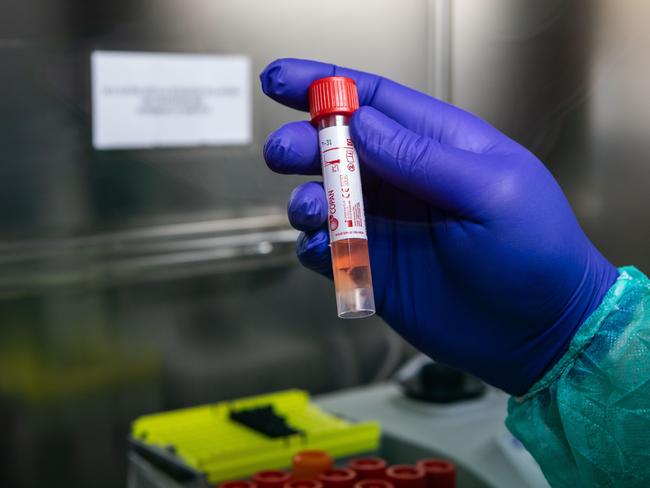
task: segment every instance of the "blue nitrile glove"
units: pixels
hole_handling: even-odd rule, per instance
[[[314,80],[332,75],[351,77],[357,83],[361,107],[351,119],[351,134],[361,161],[373,282],[378,313],[404,338],[434,359],[469,372],[513,394],[522,394],[562,356],[575,332],[597,306],[616,279],[618,272],[596,249],[582,231],[565,196],[551,174],[534,155],[480,119],[464,111],[379,76],[311,61],[282,58],[270,64],[261,74],[262,90],[277,102],[301,110],[308,110],[308,85]],[[298,186],[288,202],[290,223],[305,233],[298,240],[298,257],[304,265],[331,277],[331,261],[326,227],[326,198],[320,182]],[[316,130],[307,120],[286,124],[268,137],[263,153],[269,167],[278,173],[318,175],[321,171]]]

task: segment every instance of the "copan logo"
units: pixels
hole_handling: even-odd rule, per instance
[[[334,214],[336,213],[336,209],[335,194],[333,190],[329,190],[328,193],[328,202],[329,212],[330,214]]]
[[[331,231],[335,231],[338,228],[339,224],[338,220],[334,216],[336,209],[335,194],[333,190],[328,190],[328,206],[330,215],[329,216],[329,227]]]
[[[338,229],[339,223],[338,219],[335,218],[334,215],[329,215],[329,225],[330,231],[334,231]]]

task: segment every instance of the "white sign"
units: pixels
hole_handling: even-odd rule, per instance
[[[93,132],[93,146],[97,149],[114,149],[214,145],[243,145],[252,142],[251,97],[251,64],[248,58],[240,56],[104,51],[94,51],[91,57]]]

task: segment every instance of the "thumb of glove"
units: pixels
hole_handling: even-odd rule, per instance
[[[357,150],[365,168],[378,177],[411,194],[441,209],[458,214],[471,213],[472,209],[478,208],[489,187],[486,183],[493,180],[499,168],[493,157],[464,150],[445,145],[429,137],[418,135],[372,107],[364,106],[357,111],[351,121],[351,134]]]

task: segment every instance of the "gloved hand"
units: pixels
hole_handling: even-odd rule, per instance
[[[308,85],[315,79],[336,75],[356,80],[361,107],[351,119],[351,133],[361,164],[373,282],[378,314],[410,343],[434,359],[469,372],[510,393],[520,396],[564,354],[576,330],[599,304],[619,273],[587,239],[555,179],[535,156],[485,122],[467,112],[379,76],[311,61],[282,58],[270,64],[260,75],[264,93],[280,103],[299,110],[308,110]],[[298,258],[305,266],[331,276],[331,262],[326,226],[326,199],[321,183],[309,182],[296,188],[289,199],[289,219],[303,233],[297,243]],[[268,166],[278,173],[318,175],[321,171],[316,129],[307,121],[287,123],[269,136],[263,152]]]

